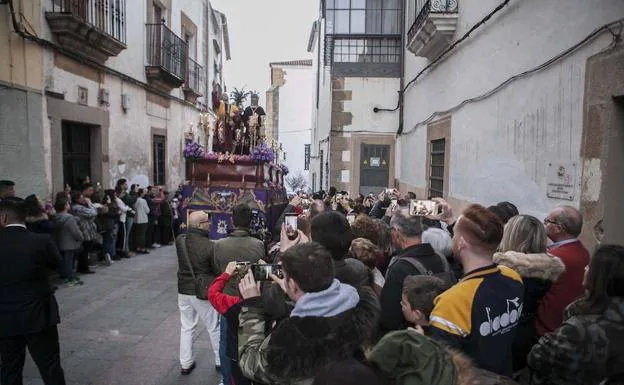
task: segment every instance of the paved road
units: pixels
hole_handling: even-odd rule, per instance
[[[68,385],[152,385],[188,384],[217,385],[221,377],[215,371],[213,354],[209,352],[210,344],[206,331],[202,330],[195,344],[197,368],[188,376],[180,376],[179,353],[179,342],[180,326],[177,304],[177,261],[174,247],[164,247],[155,250],[151,253],[120,261],[109,267],[96,267],[96,274],[82,277],[85,285],[73,287],[61,287],[56,294],[61,310],[60,338],[62,363]],[[26,385],[43,384],[35,366],[28,355],[24,376]]]

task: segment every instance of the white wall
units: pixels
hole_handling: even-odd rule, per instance
[[[485,100],[469,104],[452,113],[451,155],[449,193],[452,197],[488,205],[505,199],[518,205],[521,211],[541,216],[555,205],[567,202],[546,198],[548,162],[564,160],[579,161],[580,151],[585,68],[586,59],[607,47],[612,39],[607,33],[581,48],[574,54],[543,71],[520,80]],[[405,131],[409,133],[399,138],[401,181],[424,188],[426,181],[426,125],[415,126],[436,112],[451,108],[466,100],[483,94],[508,78],[545,62],[583,39],[595,29],[624,15],[624,3],[618,0],[602,0],[594,3],[581,0],[556,0],[548,1],[527,0],[512,3],[471,37],[445,60],[420,79],[405,95]],[[486,1],[460,3],[457,38],[495,7],[499,1]],[[408,52],[407,81],[427,62],[423,59],[416,59]],[[574,204],[579,202],[581,167],[577,168],[577,191]]]
[[[304,170],[305,161],[304,152],[305,144],[311,144],[312,102],[315,84],[313,68],[302,66],[284,66],[285,78],[285,84],[279,88],[279,116],[278,125],[279,139],[286,153],[286,163],[292,176],[302,173],[307,179],[309,172]]]
[[[344,102],[344,111],[352,113],[353,117],[352,124],[344,127],[344,132],[364,131],[372,133],[396,133],[398,126],[398,112],[380,112],[376,113],[372,110],[376,107],[383,108],[395,108],[398,98],[399,82],[399,78],[379,78],[349,77],[345,79],[345,90],[352,90],[352,100]]]

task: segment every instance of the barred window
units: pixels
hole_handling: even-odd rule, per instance
[[[339,38],[334,41],[333,54],[333,63],[400,63],[401,57],[401,52],[400,39],[386,38],[375,38],[357,39]]]
[[[445,151],[446,139],[439,139],[430,141],[430,164],[429,187],[429,197],[443,197],[444,187],[445,157]]]
[[[378,35],[395,35],[400,34],[402,18],[401,10],[399,0],[327,0],[326,11],[326,32],[329,34],[355,34]]]

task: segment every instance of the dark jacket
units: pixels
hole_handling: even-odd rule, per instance
[[[185,257],[181,250],[180,243],[185,241],[188,254],[188,258],[193,266],[193,269],[196,277],[200,276],[204,276],[209,283],[215,280],[216,274],[214,263],[214,248],[215,242],[210,239],[209,233],[195,228],[190,228],[187,233],[180,236],[175,240],[178,259],[178,294],[196,295],[195,288],[195,282],[191,270]]]
[[[25,335],[39,332],[51,326],[57,325],[60,321],[58,305],[48,281],[47,269],[60,267],[61,256],[50,235],[36,234],[20,227],[9,227],[0,230],[0,287],[0,338]]]
[[[27,217],[26,223],[27,229],[32,232],[40,234],[51,234],[55,231],[52,223],[46,216],[42,218],[38,218],[30,221]]]
[[[376,219],[383,219],[385,215],[386,211],[388,207],[388,202],[381,201],[377,201],[373,206],[370,211],[369,214],[370,217]]]
[[[405,259],[415,258],[428,270],[435,274],[444,273],[445,266],[440,257],[429,244],[425,243],[410,247],[400,252],[391,262],[386,274],[386,278],[384,286],[381,293],[380,299],[382,311],[381,315],[380,324],[382,332],[404,329],[408,326],[403,316],[400,303],[403,289],[403,281],[407,276],[420,274],[416,267]]]
[[[149,208],[148,219],[149,223],[154,223],[157,219],[156,203],[154,201],[152,197],[147,194],[144,197],[145,201],[146,201]]]
[[[540,302],[551,286],[553,282],[556,282],[566,269],[563,263],[559,258],[546,254],[526,254],[510,251],[503,253],[496,253],[493,258],[494,262],[511,268],[522,277],[524,288],[524,297],[523,308],[516,331],[512,349],[513,363],[513,370],[517,371],[526,367],[526,358],[532,347],[538,339],[535,323]]]
[[[380,311],[378,300],[372,289],[365,287],[357,290],[361,300],[355,308],[333,317],[292,317],[282,321],[268,337],[264,337],[265,323],[262,308],[243,307],[240,316],[239,341],[239,366],[245,375],[268,384],[308,384],[325,365],[348,358],[364,358],[364,348],[372,344]]]
[[[528,364],[533,374],[533,384],[539,385],[544,384],[573,384],[596,385],[607,378],[620,385],[624,379],[624,311],[624,297],[611,297],[605,311],[595,314],[582,314],[574,308],[574,303],[567,309],[562,326],[554,332],[541,337],[538,344],[534,346],[528,357]]]
[[[214,251],[215,265],[217,274],[223,273],[228,263],[234,261],[256,263],[258,260],[266,258],[266,253],[264,243],[258,239],[250,236],[248,231],[240,229],[232,231],[229,237],[219,240],[215,242]],[[231,281],[226,286],[224,293],[230,295],[237,295],[238,293],[235,282]]]
[[[71,251],[79,249],[82,245],[83,240],[83,236],[78,225],[76,218],[72,215],[68,213],[59,213],[54,215],[52,219],[53,221],[55,230],[54,235],[54,239],[59,250],[62,251]]]

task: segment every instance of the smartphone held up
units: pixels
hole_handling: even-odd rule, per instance
[[[274,275],[280,278],[283,278],[283,271],[281,265],[275,264],[254,264],[250,266],[254,278],[256,282],[267,281],[271,281],[271,275]]]
[[[409,213],[410,216],[431,216],[438,215],[440,208],[438,203],[434,201],[430,200],[410,200]]]
[[[289,239],[291,240],[295,240],[298,235],[298,231],[297,216],[296,214],[294,215],[286,215],[284,225],[285,225],[286,233]]]

